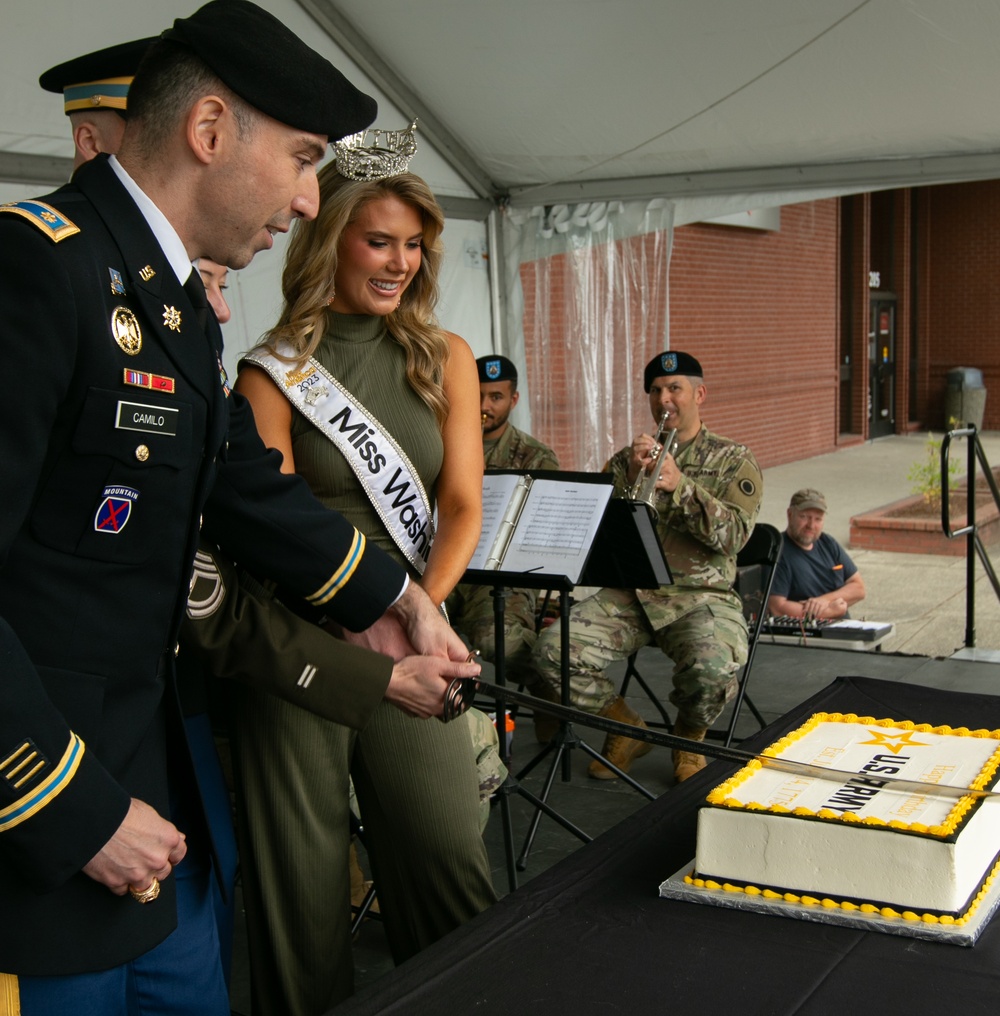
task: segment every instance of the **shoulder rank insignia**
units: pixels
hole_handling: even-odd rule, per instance
[[[0,213],[16,214],[33,224],[53,241],[57,243],[66,238],[80,232],[79,228],[70,220],[46,203],[34,200],[0,203]]]

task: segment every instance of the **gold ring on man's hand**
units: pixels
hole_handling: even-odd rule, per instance
[[[160,895],[160,884],[157,878],[153,876],[149,886],[143,890],[139,890],[130,885],[129,892],[133,899],[142,904],[145,904],[153,901]]]

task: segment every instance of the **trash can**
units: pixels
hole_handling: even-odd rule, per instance
[[[956,367],[947,372],[947,388],[945,398],[945,427],[950,430],[952,418],[958,421],[958,427],[974,423],[978,431],[982,429],[986,396],[986,389],[983,383],[982,371],[978,368],[966,367]]]

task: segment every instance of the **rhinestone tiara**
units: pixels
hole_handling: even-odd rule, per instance
[[[348,179],[369,181],[383,179],[406,172],[410,161],[417,150],[415,135],[417,121],[415,117],[411,124],[403,130],[391,131],[375,128],[369,128],[338,140],[334,145],[337,172]]]

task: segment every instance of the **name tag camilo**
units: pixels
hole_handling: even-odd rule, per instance
[[[173,436],[177,436],[179,413],[177,409],[123,401],[118,401],[115,429],[120,429]]]

